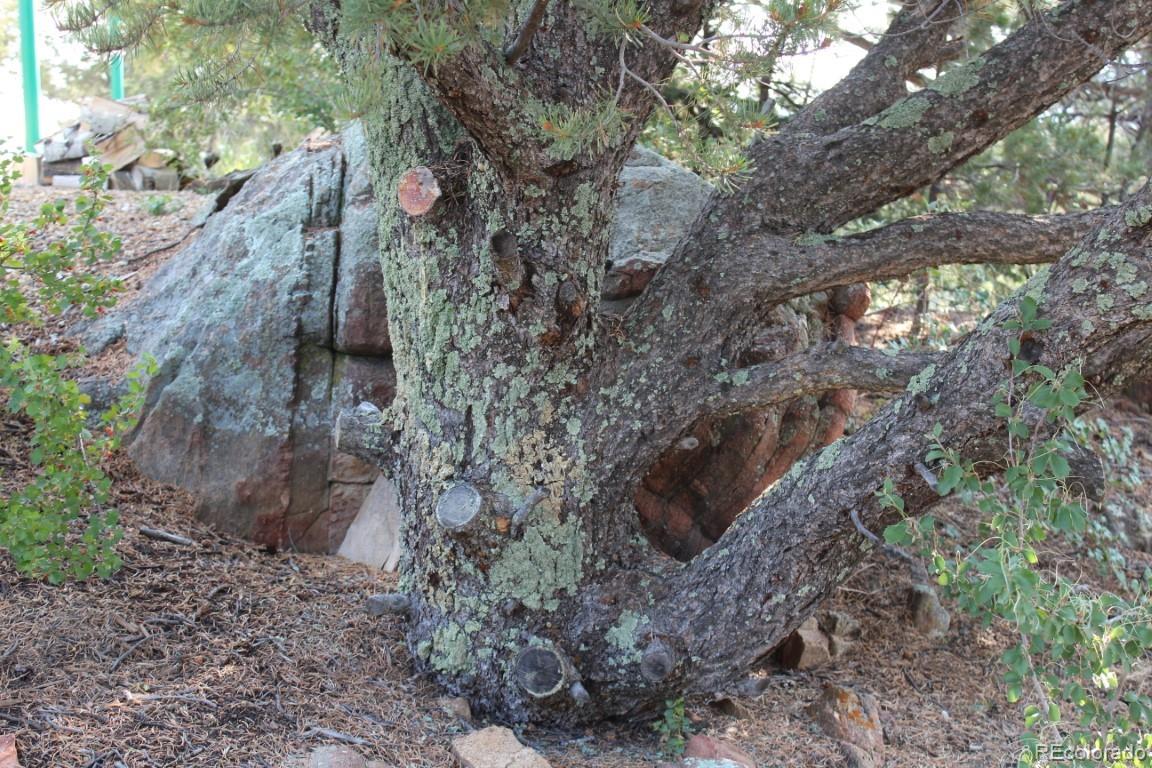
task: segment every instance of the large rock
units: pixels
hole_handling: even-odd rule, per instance
[[[221,528],[270,546],[329,552],[338,550],[348,528],[368,503],[377,470],[332,450],[331,434],[335,413],[366,400],[382,407],[393,398],[395,385],[378,253],[377,218],[363,131],[355,125],[339,136],[312,140],[263,167],[206,222],[199,239],[168,261],[135,300],[78,331],[86,348],[95,353],[124,337],[130,354],[155,356],[160,370],[148,385],[145,409],[129,453],[148,476],[189,489],[198,496],[198,515]],[[699,178],[651,152],[639,150],[622,173],[618,218],[612,246],[613,260],[625,265],[609,274],[609,283],[631,282],[613,296],[634,296],[692,221],[711,188]],[[393,559],[389,542],[384,560]]]
[[[332,414],[363,399],[391,400],[394,384],[385,335],[374,347],[363,338],[370,326],[361,319],[370,310],[350,305],[347,296],[379,296],[375,288],[345,285],[350,280],[381,283],[376,244],[372,199],[362,134],[355,127],[338,139],[311,142],[269,164],[250,179],[221,212],[208,219],[198,240],[165,264],[137,299],[83,331],[83,340],[91,350],[124,336],[130,353],[156,357],[160,370],[149,384],[143,416],[130,444],[130,453],[146,475],[195,491],[199,515],[222,529],[244,535],[260,543],[316,551],[334,551],[355,512],[334,523],[330,511],[334,486],[347,497],[351,484],[331,470],[348,465],[331,454]],[[356,476],[365,496],[376,472]],[[356,344],[344,344],[345,353],[336,341],[339,329]],[[382,305],[370,309],[383,317]]]
[[[376,479],[350,526],[338,551],[340,556],[391,572],[397,569],[401,552],[400,529],[401,513],[398,495],[395,486],[390,479],[382,476]]]
[[[712,187],[696,175],[686,171],[655,152],[642,148],[636,148],[621,171],[617,192],[617,213],[609,255],[609,266],[603,289],[603,298],[607,300],[629,299],[639,294],[666,260],[689,226],[694,222],[712,191]]]

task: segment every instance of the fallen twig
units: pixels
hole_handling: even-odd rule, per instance
[[[347,743],[358,745],[365,745],[369,742],[362,738],[330,729],[315,727],[311,727],[302,734],[304,738],[317,736]]]
[[[146,537],[171,543],[183,546],[193,546],[195,543],[192,539],[165,531],[145,526],[141,526],[138,531]]]

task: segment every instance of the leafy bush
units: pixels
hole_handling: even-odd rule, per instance
[[[653,724],[653,728],[659,736],[662,745],[666,753],[674,757],[680,757],[685,751],[688,738],[691,734],[691,725],[686,713],[685,701],[682,697],[665,701],[665,710],[662,718]]]
[[[118,444],[120,436],[131,426],[142,392],[142,369],[129,373],[129,393],[104,414],[90,419],[89,399],[67,375],[82,362],[82,354],[40,352],[15,336],[16,329],[43,326],[45,319],[71,310],[92,317],[113,304],[118,282],[101,274],[94,268],[120,254],[120,240],[98,229],[98,221],[107,201],[101,192],[107,173],[99,167],[86,168],[82,194],[75,198],[71,212],[64,199],[44,206],[32,222],[11,221],[9,209],[15,158],[0,158],[0,323],[9,336],[0,347],[0,391],[6,398],[7,410],[31,421],[28,458],[36,473],[30,481],[0,496],[0,547],[9,551],[21,573],[46,577],[51,581],[111,574],[120,564],[114,548],[120,537],[117,511],[106,508],[111,482],[99,465]],[[48,243],[37,240],[50,234]]]
[[[1087,399],[1082,376],[1075,370],[1059,372],[1020,359],[1020,340],[1011,342],[1012,373],[1008,386],[996,396],[996,413],[1005,420],[1008,438],[1001,480],[990,478],[957,452],[940,443],[939,428],[925,462],[937,470],[937,491],[941,496],[955,494],[982,514],[979,542],[974,548],[947,542],[931,516],[899,522],[884,532],[889,544],[918,546],[930,558],[937,580],[964,610],[986,622],[999,618],[1013,627],[1020,641],[1003,654],[1005,691],[1009,702],[1025,701],[1025,733],[1021,765],[1045,764],[1059,750],[1068,765],[1098,765],[1100,756],[1134,754],[1150,746],[1145,731],[1152,720],[1152,700],[1124,679],[1152,647],[1152,571],[1132,579],[1121,569],[1101,572],[1101,582],[1111,576],[1114,590],[1095,588],[1061,570],[1049,540],[1059,536],[1078,548],[1091,543],[1093,528],[1083,498],[1072,491],[1073,469],[1068,459],[1078,427],[1074,412]],[[1025,297],[1012,327],[1022,335],[1048,326],[1037,314],[1036,302]],[[888,482],[878,495],[882,504],[903,511],[903,502]],[[1140,765],[1148,763],[1129,759],[1115,764]]]

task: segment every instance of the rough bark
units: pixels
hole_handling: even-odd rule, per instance
[[[926,451],[923,436],[938,421],[947,441],[976,457],[995,458],[1000,434],[990,409],[979,406],[1003,382],[1011,302],[945,358],[887,356],[850,347],[868,292],[848,286],[863,279],[967,260],[1049,262],[1092,226],[1087,239],[1030,288],[1053,323],[1040,342],[1041,361],[1055,369],[1078,364],[1103,392],[1150,358],[1149,190],[1117,213],[1045,219],[977,214],[916,219],[839,241],[820,235],[932,181],[1053,103],[1152,28],[1152,7],[1142,0],[1070,0],[923,92],[904,96],[903,83],[947,37],[949,23],[925,28],[911,7],[893,25],[907,36],[880,42],[855,77],[878,76],[876,61],[898,60],[884,88],[854,99],[852,82],[823,98],[836,115],[801,114],[794,127],[749,149],[758,171],[733,195],[716,195],[670,261],[619,323],[596,315],[614,180],[651,104],[650,93],[619,65],[655,82],[671,71],[675,57],[648,37],[628,47],[590,30],[575,3],[551,3],[527,47],[509,66],[503,46],[477,43],[421,79],[401,61],[384,65],[381,105],[366,118],[381,216],[382,259],[397,377],[397,399],[375,429],[390,435],[389,465],[404,504],[406,555],[401,567],[410,643],[419,666],[486,712],[517,720],[572,721],[648,710],[676,691],[725,689],[800,622],[869,550],[847,514],[856,509],[872,529],[887,522],[873,496],[885,478],[895,479],[914,513],[933,495],[911,468]],[[764,429],[766,466],[747,471],[729,507],[744,507],[746,492],[840,432],[851,401],[821,393],[844,386],[890,390],[909,381],[907,393],[854,435],[799,464],[746,510],[712,547],[682,566],[639,537],[633,499],[651,465],[704,419],[755,415]],[[534,126],[529,101],[586,109],[619,82],[618,105],[634,116],[624,129],[563,157]],[[659,35],[693,34],[708,5],[670,0],[654,4],[651,27]],[[396,185],[416,168],[431,174],[440,193],[434,205],[406,214]],[[536,4],[524,3],[511,30],[520,30]]]

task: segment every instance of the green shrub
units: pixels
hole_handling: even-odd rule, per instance
[[[45,205],[33,221],[12,221],[10,213],[10,198],[14,176],[14,157],[0,158],[0,327],[8,338],[0,346],[0,395],[5,398],[8,411],[31,421],[28,458],[35,476],[0,497],[0,547],[8,551],[19,571],[57,583],[67,578],[83,579],[93,575],[108,576],[121,564],[114,549],[120,537],[117,510],[106,508],[111,484],[100,464],[117,446],[121,435],[131,426],[142,393],[144,370],[129,373],[129,394],[97,418],[88,414],[89,399],[67,375],[83,361],[82,353],[43,353],[16,337],[16,329],[43,326],[46,319],[69,311],[92,317],[114,304],[118,282],[98,273],[95,267],[120,255],[120,240],[100,230],[97,224],[107,201],[102,191],[107,172],[99,167],[86,168],[82,194],[76,197],[70,210],[64,199]]]
[[[940,441],[940,429],[933,431],[934,444],[924,460],[937,472],[937,492],[942,496],[954,494],[981,513],[980,543],[972,547],[949,541],[930,516],[902,521],[884,531],[889,544],[918,546],[929,557],[938,582],[962,609],[987,623],[999,618],[1013,628],[1019,641],[1003,654],[1005,691],[1009,702],[1024,701],[1025,736],[1020,765],[1046,764],[1062,748],[1063,765],[1101,765],[1094,750],[1116,750],[1117,759],[1104,760],[1108,765],[1148,765],[1141,758],[1123,757],[1149,748],[1152,700],[1135,686],[1125,685],[1125,677],[1152,648],[1152,571],[1133,579],[1121,569],[1101,569],[1101,582],[1111,579],[1114,589],[1092,588],[1081,575],[1060,570],[1059,557],[1049,557],[1054,538],[1062,537],[1073,547],[1099,546],[1083,499],[1071,491],[1072,468],[1067,457],[1080,427],[1074,413],[1087,399],[1083,378],[1075,369],[1059,372],[1019,359],[1020,343],[1014,340],[1010,350],[1013,360],[1009,384],[996,396],[996,413],[1005,420],[1008,435],[1001,480],[990,477]],[[1025,297],[1012,327],[1022,334],[1047,327],[1032,299]],[[903,511],[903,504],[889,481],[878,494],[882,504]]]
[[[664,750],[669,756],[680,757],[685,751],[688,738],[691,734],[691,725],[686,713],[685,700],[681,698],[667,700],[662,718],[653,724],[653,728],[659,736]]]

